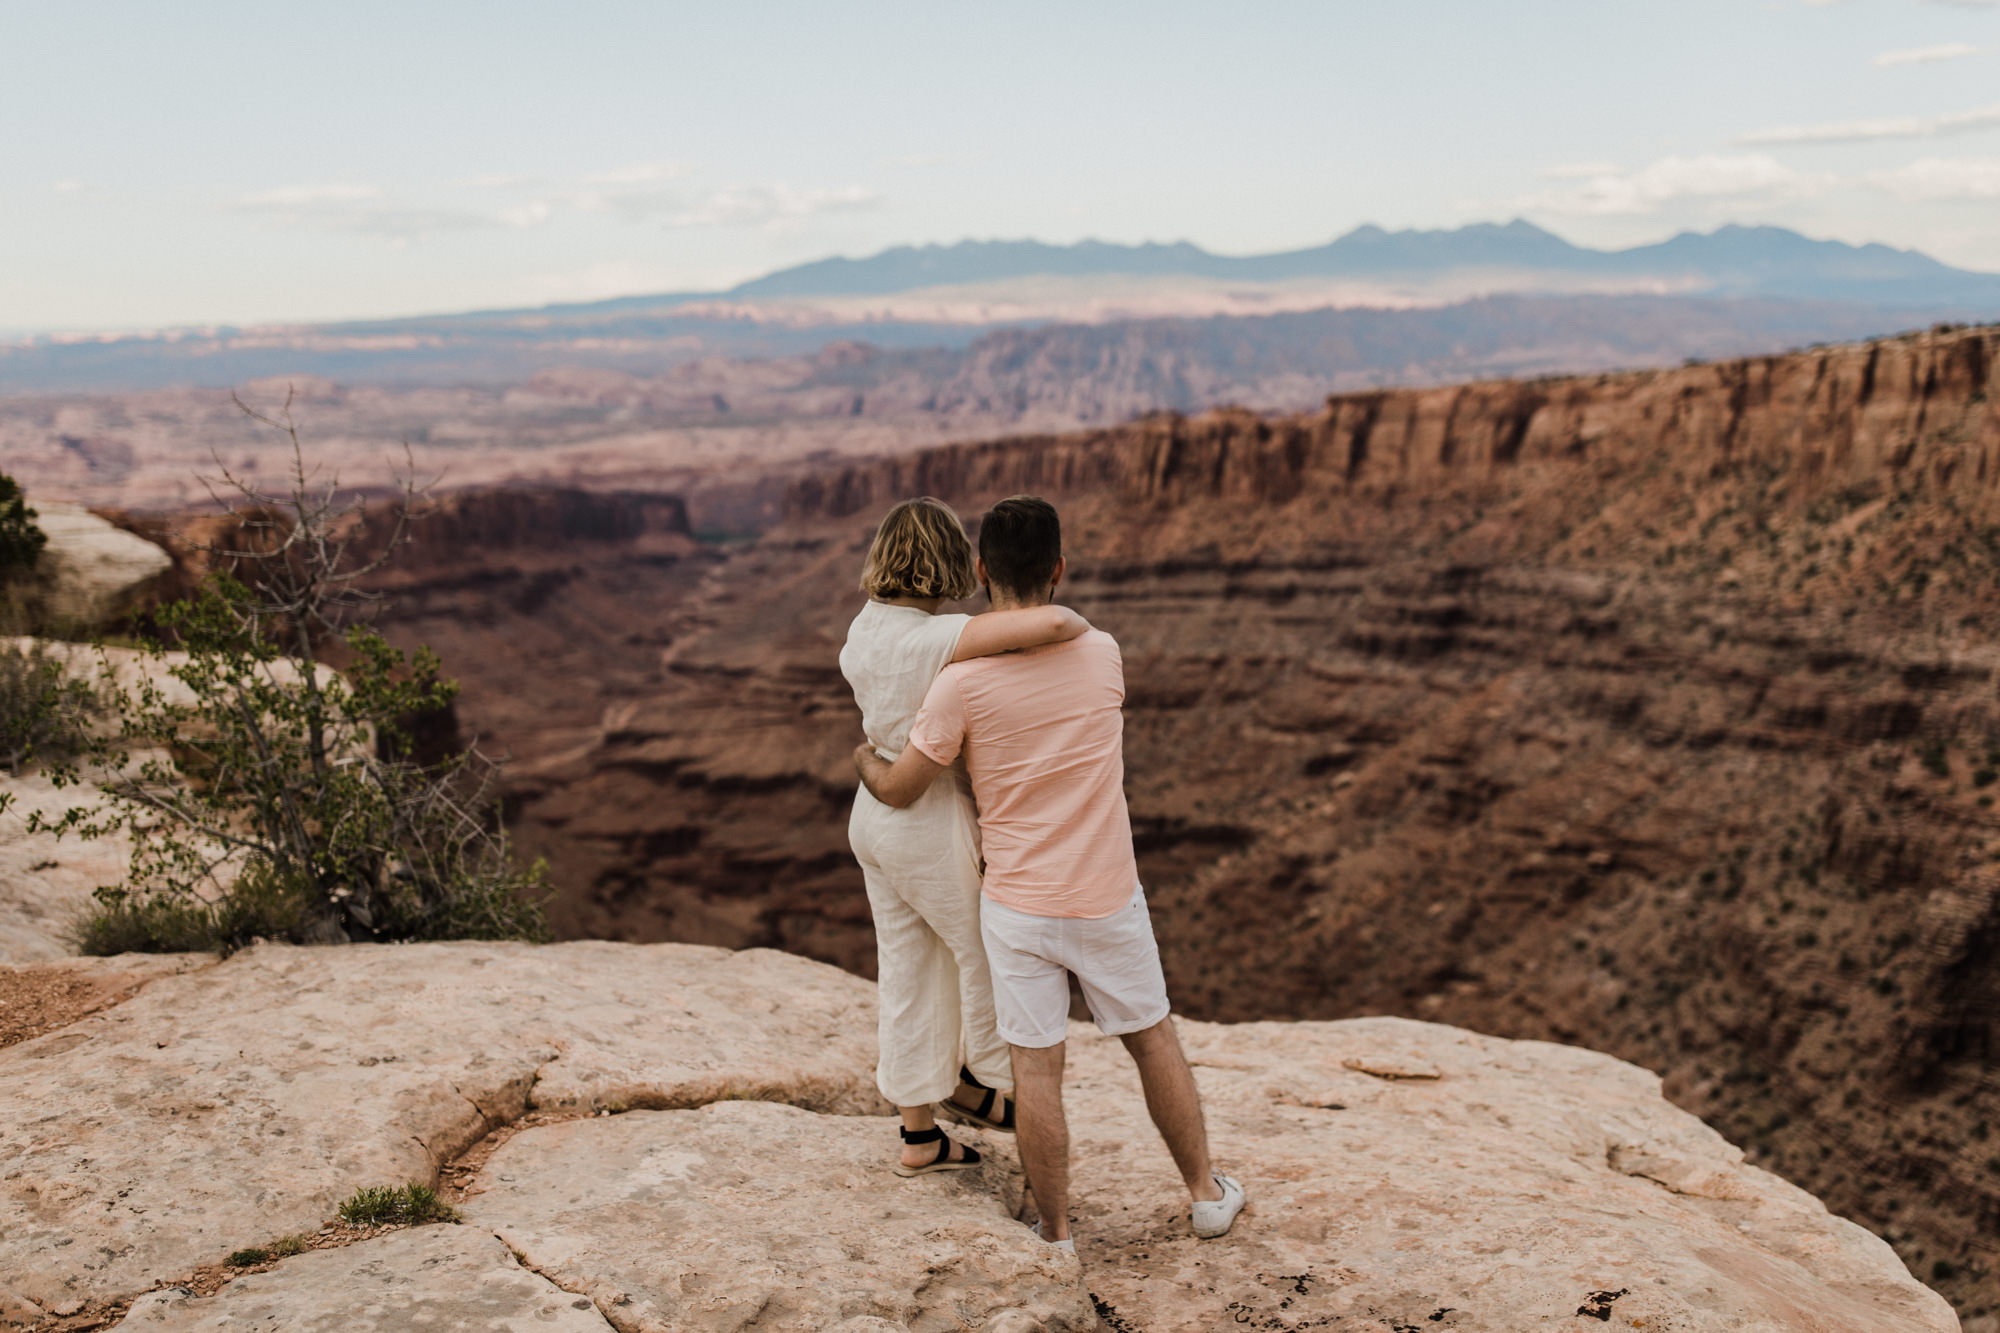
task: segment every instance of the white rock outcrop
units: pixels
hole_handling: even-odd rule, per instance
[[[88,629],[106,625],[131,608],[173,564],[170,555],[158,545],[117,527],[78,505],[37,500],[31,504],[37,512],[36,525],[49,537],[36,568],[41,618],[49,624]]]
[[[874,988],[834,969],[768,951],[576,943],[252,949],[215,966],[153,980],[128,1002],[0,1052],[0,1326],[136,1298],[124,1322],[138,1329],[610,1326],[624,1333],[748,1328],[880,1333],[1279,1329],[1394,1331],[1630,1327],[1690,1333],[1949,1333],[1959,1322],[1878,1239],[1767,1172],[1661,1097],[1656,1077],[1603,1055],[1401,1020],[1184,1027],[1220,1164],[1247,1184],[1252,1204],[1226,1239],[1194,1240],[1185,1198],[1118,1043],[1073,1028],[1069,1085],[1078,1262],[1054,1252],[1019,1225],[1012,1140],[970,1135],[990,1158],[980,1171],[903,1180],[890,1173],[895,1127],[872,1090]],[[531,1125],[499,1144],[466,1188],[462,1224],[422,1228],[294,1257],[203,1297],[176,1290],[233,1250],[317,1228],[355,1187],[432,1179],[440,1164],[527,1109],[618,1112]]]

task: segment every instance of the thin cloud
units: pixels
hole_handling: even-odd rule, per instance
[[[241,208],[275,210],[349,206],[379,199],[381,192],[379,188],[366,185],[339,183],[329,184],[287,186],[244,195],[237,202]]]
[[[1537,173],[1541,180],[1583,180],[1618,175],[1621,169],[1617,164],[1604,162],[1583,162],[1559,164],[1544,169]]]
[[[1970,132],[2000,126],[2000,104],[1972,110],[1927,117],[1902,117],[1842,122],[1810,126],[1780,127],[1739,136],[1735,142],[1747,146],[1836,144],[1900,138],[1930,138]]]
[[[616,186],[655,185],[685,177],[689,174],[689,169],[681,164],[655,162],[630,165],[586,176],[583,182],[588,185]]]
[[[501,224],[513,228],[527,228],[541,225],[546,222],[555,214],[555,203],[547,199],[532,199],[500,209],[496,216]]]
[[[607,213],[625,221],[638,223],[658,221],[688,206],[687,189],[677,183],[690,174],[690,169],[680,164],[661,162],[631,164],[587,175],[581,181],[582,188],[567,195],[563,201],[586,213]]]
[[[1908,200],[1931,201],[2000,199],[2000,158],[1954,158],[1932,157],[1918,160],[1896,170],[1874,173],[1866,178],[1868,183]]]
[[[1885,68],[1936,63],[1958,59],[1977,54],[1979,47],[1964,43],[1952,43],[1920,48],[1886,52],[1875,57],[1872,63],[1879,68]]]
[[[689,169],[674,164],[644,163],[593,173],[570,184],[529,193],[517,187],[534,183],[526,178],[477,177],[449,182],[438,202],[400,197],[372,184],[345,182],[295,184],[239,195],[228,208],[255,217],[270,226],[377,237],[404,246],[435,233],[541,227],[565,212],[607,215],[622,221],[678,228],[731,227],[782,230],[819,215],[873,208],[881,196],[859,185],[806,189],[781,182],[745,183],[699,189],[684,179]],[[454,202],[450,190],[458,190],[464,203]]]
[[[478,189],[508,189],[517,188],[533,183],[533,178],[525,175],[510,173],[492,173],[454,179],[447,183],[454,188]]]
[[[231,206],[234,211],[257,217],[269,225],[374,237],[402,246],[439,232],[457,232],[513,225],[532,225],[532,220],[511,220],[502,213],[460,208],[427,206],[392,200],[377,186],[352,183],[329,183],[285,186],[240,196]]]
[[[857,185],[828,189],[797,189],[781,183],[736,185],[717,190],[691,206],[662,219],[671,227],[742,226],[782,227],[820,214],[866,210],[880,204],[880,195]]]
[[[1784,199],[1820,193],[1832,183],[1832,177],[1796,171],[1764,153],[1662,158],[1637,171],[1609,171],[1582,177],[1555,177],[1576,182],[1565,188],[1534,193],[1514,201],[1521,210],[1580,216],[1643,215],[1653,213],[1673,203],[1693,199]]]

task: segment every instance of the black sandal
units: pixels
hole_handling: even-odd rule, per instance
[[[907,1128],[898,1128],[903,1142],[908,1146],[935,1142],[939,1144],[936,1157],[930,1162],[919,1166],[907,1166],[899,1160],[894,1169],[896,1175],[907,1178],[935,1172],[963,1170],[977,1167],[981,1161],[980,1154],[970,1146],[961,1145],[964,1156],[956,1160],[951,1159],[953,1142],[942,1129],[934,1126],[928,1130],[912,1131]]]
[[[967,1108],[949,1097],[937,1105],[937,1109],[958,1123],[975,1126],[1006,1133],[1016,1133],[1014,1101],[979,1081],[967,1068],[962,1066],[959,1077],[963,1085],[984,1090],[986,1094],[977,1111]],[[992,1114],[997,1100],[1000,1110],[998,1117]]]

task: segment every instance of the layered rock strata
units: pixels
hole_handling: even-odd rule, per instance
[[[1764,1171],[1660,1096],[1657,1078],[1602,1055],[1401,1020],[1184,1027],[1220,1161],[1247,1184],[1253,1203],[1226,1239],[1199,1243],[1188,1233],[1185,1194],[1146,1119],[1134,1074],[1117,1043],[1074,1028],[1070,1087],[1079,1261],[1045,1246],[1013,1218],[1020,1196],[1009,1139],[977,1135],[990,1161],[977,1172],[904,1180],[889,1173],[894,1120],[871,1115],[872,987],[830,968],[773,953],[579,943],[538,948],[478,944],[251,950],[206,969],[152,980],[135,999],[0,1054],[0,1322],[51,1327],[71,1312],[123,1313],[123,1327],[167,1330],[608,1327],[623,1333],[735,1329],[1019,1333],[1138,1329],[1443,1327],[1506,1333],[1599,1312],[1621,1327],[1844,1333],[1958,1328],[1945,1302],[1912,1280],[1885,1244]],[[477,1136],[532,1107],[593,1114],[519,1129],[466,1185],[462,1224],[399,1231],[293,1257],[199,1294],[187,1275],[237,1250],[315,1228],[358,1186],[427,1178]]]

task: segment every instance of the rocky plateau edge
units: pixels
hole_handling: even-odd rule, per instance
[[[894,1141],[872,1088],[873,987],[833,968],[773,952],[581,942],[561,945],[265,946],[145,981],[133,997],[0,1053],[0,1318],[31,1329],[120,1325],[147,1329],[460,1327],[593,1329],[992,1330],[1480,1329],[1607,1325],[1682,1330],[1955,1330],[1957,1318],[1877,1239],[1766,1172],[1662,1097],[1652,1074],[1586,1051],[1395,1019],[1184,1027],[1221,1160],[1244,1179],[1255,1202],[1226,1240],[1194,1241],[1178,1181],[1145,1121],[1132,1070],[1115,1043],[1076,1029],[1071,1080],[1081,1264],[1043,1245],[1012,1217],[1021,1200],[1009,1141],[980,1135],[991,1165],[959,1177],[899,1180],[884,1167]],[[225,1255],[319,1227],[353,1188],[408,1180],[456,1182],[461,1223],[365,1235],[216,1280]]]

